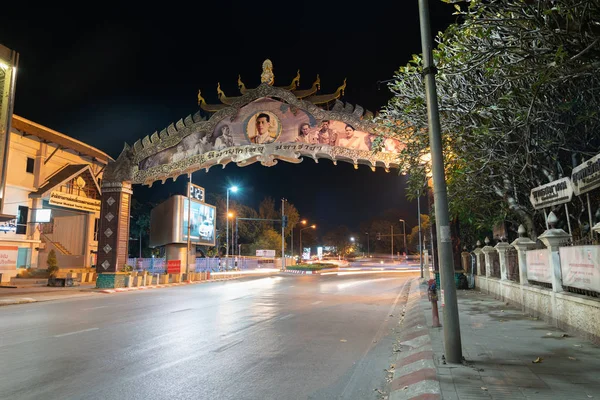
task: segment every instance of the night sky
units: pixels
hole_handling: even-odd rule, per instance
[[[0,24],[0,43],[20,53],[15,108],[16,114],[88,143],[117,158],[125,142],[130,144],[197,111],[197,93],[199,88],[208,103],[217,103],[217,81],[227,96],[240,96],[236,81],[239,73],[248,89],[259,85],[263,62],[267,57],[273,62],[276,86],[287,86],[300,69],[300,89],[309,88],[319,73],[321,80],[321,93],[332,93],[347,78],[346,94],[340,99],[376,112],[392,97],[385,83],[378,83],[392,78],[395,70],[421,51],[417,0],[399,2],[242,2],[198,2],[196,8],[174,3],[148,3],[137,8],[113,7],[86,11],[34,8],[23,2],[21,7],[10,5]],[[321,233],[342,223],[355,230],[359,223],[375,217],[387,209],[399,209],[407,222],[407,230],[416,224],[416,203],[405,200],[404,179],[397,170],[372,172],[366,165],[354,170],[352,164],[306,159],[298,165],[281,162],[270,168],[256,164],[241,168],[233,165],[193,173],[193,181],[211,193],[224,193],[227,186],[233,182],[243,189],[235,198],[255,208],[266,195],[278,201],[284,196],[299,209],[301,216],[319,225]],[[185,193],[186,176],[181,176],[176,182],[157,183],[151,188],[134,186],[134,196],[140,200],[162,200],[172,193]],[[433,0],[430,6],[433,33],[444,29],[454,19],[452,6]]]

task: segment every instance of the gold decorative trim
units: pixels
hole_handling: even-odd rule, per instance
[[[317,162],[321,158],[331,159],[336,165],[338,161],[353,163],[356,169],[360,163],[366,165],[373,169],[380,166],[386,169],[399,167],[398,154],[390,153],[373,152],[365,150],[354,150],[326,145],[318,145],[298,143],[269,143],[271,144],[238,146],[218,151],[211,151],[169,164],[155,166],[145,170],[137,170],[133,177],[132,183],[152,186],[153,182],[160,181],[165,182],[168,178],[176,179],[180,176],[199,170],[204,169],[208,172],[211,167],[218,165],[224,166],[232,162],[239,166],[245,166],[258,162],[265,166],[273,166],[280,160],[295,163],[301,162],[304,157],[309,157]]]

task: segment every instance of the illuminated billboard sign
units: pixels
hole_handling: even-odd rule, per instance
[[[192,200],[189,212],[191,221],[190,230],[190,238],[192,243],[214,245],[215,243],[215,233],[216,229],[215,225],[216,207]],[[188,199],[184,197],[183,206],[183,220],[181,237],[187,241],[188,233]]]
[[[151,213],[150,234],[150,247],[156,247],[176,243],[186,244],[188,239],[187,233],[188,229],[188,200],[186,196],[178,195],[174,195],[152,209]],[[214,206],[194,200],[192,199],[189,211],[191,217],[190,234],[190,242],[197,245],[203,245],[214,246],[216,234],[215,224],[216,210]]]

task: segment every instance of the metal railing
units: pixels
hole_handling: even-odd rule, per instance
[[[512,281],[516,282],[520,282],[520,278],[518,258],[518,254],[517,250],[513,247],[512,247],[507,250],[507,278]]]
[[[263,268],[274,268],[274,259],[243,256],[242,257],[216,258],[196,258],[194,272],[205,272],[209,271],[214,272],[236,270],[241,270]],[[166,273],[166,258],[128,258],[127,264],[132,266],[136,271],[147,271],[151,273]]]
[[[490,276],[496,278],[500,278],[500,263],[499,254],[496,252],[491,252],[489,253],[490,265]]]

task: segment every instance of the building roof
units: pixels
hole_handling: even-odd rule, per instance
[[[22,133],[32,135],[37,137],[44,141],[58,145],[63,149],[69,149],[75,151],[80,155],[89,157],[93,160],[106,165],[110,161],[114,159],[102,151],[78,140],[19,116],[13,114],[12,123],[12,128]]]
[[[80,175],[83,177],[87,184],[93,183],[99,194],[101,191],[89,165],[87,164],[71,164],[63,168],[48,178],[46,182],[35,192],[30,193],[29,198],[40,198],[44,197],[55,188],[72,179]],[[89,174],[84,173],[88,170]]]

